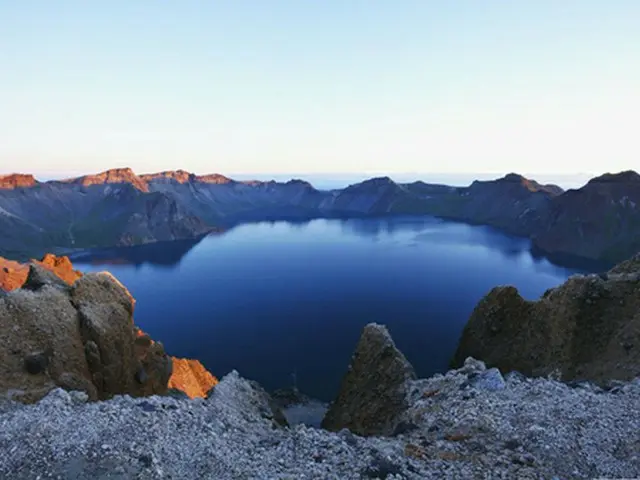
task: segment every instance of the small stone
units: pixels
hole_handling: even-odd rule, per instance
[[[464,373],[472,373],[476,372],[477,373],[485,371],[486,367],[485,363],[472,357],[467,357],[464,362],[463,366],[460,370]]]
[[[150,412],[156,411],[157,407],[148,401],[144,400],[136,404],[136,406],[141,407],[143,411]]]
[[[501,373],[497,368],[492,368],[484,372],[471,381],[471,385],[476,388],[481,390],[492,391],[496,391],[505,389],[506,385]]]
[[[513,371],[509,372],[504,376],[505,382],[510,383],[515,383],[526,382],[528,381],[528,377],[517,371]]]
[[[49,352],[39,352],[27,356],[24,361],[25,367],[28,373],[33,374],[33,375],[45,372],[49,364]]]
[[[70,392],[69,393],[70,397],[73,402],[73,403],[80,404],[85,403],[89,400],[89,396],[86,392],[80,391],[72,391]]]
[[[412,457],[418,459],[423,459],[425,456],[425,450],[421,447],[417,445],[411,444],[406,444],[405,447],[404,452],[406,456]]]
[[[142,463],[145,468],[148,468],[152,466],[153,460],[152,456],[149,454],[141,454],[138,458],[138,460]]]

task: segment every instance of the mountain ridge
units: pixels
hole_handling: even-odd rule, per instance
[[[632,171],[609,173],[593,178],[582,187],[565,191],[556,185],[542,184],[513,172],[493,180],[474,181],[467,187],[456,187],[419,181],[399,184],[387,176],[375,177],[340,189],[320,190],[301,178],[286,181],[238,181],[220,174],[197,175],[181,169],[138,175],[130,168],[117,168],[94,174],[62,180],[39,182],[30,174],[16,174],[0,177],[0,226],[6,234],[0,241],[0,254],[7,256],[38,256],[48,251],[114,246],[125,246],[180,239],[196,238],[215,228],[223,228],[247,221],[358,217],[385,215],[428,215],[498,228],[508,233],[530,238],[534,247],[545,253],[572,256],[615,263],[640,251],[640,175]]]

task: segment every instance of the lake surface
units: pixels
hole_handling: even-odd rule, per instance
[[[448,222],[428,217],[399,217],[382,219],[316,220],[301,223],[269,222],[242,225],[197,241],[175,242],[138,247],[98,251],[74,258],[74,264],[83,271],[109,270],[128,287],[136,299],[135,323],[164,345],[172,356],[197,358],[219,378],[234,368],[243,376],[259,381],[268,391],[294,384],[307,394],[330,401],[336,393],[363,326],[372,321],[387,325],[396,343],[421,376],[446,371],[464,325],[477,302],[495,285],[514,284],[525,298],[534,299],[580,270],[552,265],[547,259],[531,254],[529,240],[507,236],[489,228]]]

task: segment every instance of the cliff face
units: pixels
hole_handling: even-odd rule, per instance
[[[640,375],[640,267],[640,261],[636,257],[601,275],[575,275],[562,285],[546,292],[542,298],[533,302],[523,299],[514,287],[496,287],[477,305],[464,330],[453,360],[453,365],[461,365],[466,357],[473,356],[505,371],[515,370],[528,375],[556,374],[563,380],[588,380],[603,383],[613,379],[628,380]]]
[[[37,183],[33,175],[25,174],[11,174],[9,175],[0,175],[0,190],[5,189],[10,190],[18,188],[27,188],[34,187]]]
[[[136,349],[132,316],[134,304],[128,291],[107,273],[84,275],[70,286],[48,270],[36,264],[32,264],[26,281],[22,288],[6,293],[0,300],[0,356],[3,360],[0,366],[0,391],[11,399],[27,402],[37,401],[55,387],[84,392],[90,400],[102,399],[125,393],[136,396],[165,393],[171,372],[171,361],[159,343],[142,351]]]
[[[623,172],[618,174],[607,174],[593,179],[580,189],[571,190],[560,196],[553,199],[545,226],[533,235],[535,245],[547,252],[566,254],[617,262],[640,251],[640,175],[634,172]]]
[[[218,381],[197,360],[181,359],[165,355],[163,344],[154,341],[132,324],[135,301],[123,285],[108,274],[82,276],[81,272],[74,270],[69,258],[46,255],[41,262],[35,261],[27,265],[0,259],[0,331],[5,332],[5,342],[0,347],[0,355],[7,354],[5,382],[0,381],[0,392],[6,392],[23,401],[35,401],[56,386],[85,391],[91,399],[104,398],[117,393],[144,395],[167,392],[167,388],[179,389],[192,398],[205,396]],[[22,356],[26,365],[29,359],[41,364],[41,370],[32,375],[19,364]]]

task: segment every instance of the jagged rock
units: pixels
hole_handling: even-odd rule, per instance
[[[58,289],[68,300],[60,302],[61,309],[71,317],[76,317],[76,329],[66,328],[65,332],[73,332],[73,340],[68,340],[74,345],[81,343],[86,370],[79,369],[77,363],[68,371],[62,366],[53,368],[54,381],[47,377],[46,386],[33,387],[25,391],[16,390],[15,396],[27,401],[35,401],[56,385],[71,390],[75,389],[85,391],[92,401],[125,391],[135,395],[148,395],[165,392],[171,378],[171,386],[185,389],[188,395],[195,397],[205,397],[218,381],[196,360],[183,360],[167,356],[162,343],[153,341],[150,337],[133,325],[133,313],[135,306],[135,300],[121,283],[109,273],[90,274],[83,277],[82,273],[74,269],[68,258],[47,254],[39,261],[26,265],[0,259],[0,265],[5,265],[0,271],[8,274],[4,277],[0,273],[0,301],[9,295],[1,287],[8,286],[14,290],[24,283],[23,291],[29,290],[35,293],[48,289]],[[42,306],[42,318],[39,327],[37,318],[32,318],[33,328],[41,336],[43,348],[47,348],[46,331],[54,336],[56,321],[49,323],[45,302]],[[32,358],[28,367],[35,371],[43,370]],[[38,352],[42,349],[28,347],[24,353]],[[77,351],[70,353],[75,363]],[[22,294],[16,293],[16,298],[23,298]],[[11,323],[7,316],[6,328]],[[174,372],[174,360],[178,366]],[[22,358],[23,370],[26,362]]]
[[[630,380],[640,374],[640,348],[634,348],[640,345],[640,279],[636,268],[640,267],[638,257],[634,258],[611,269],[606,276],[590,275],[573,275],[561,286],[548,290],[539,301],[526,301],[514,287],[496,287],[477,304],[465,328],[452,362],[453,366],[461,365],[466,357],[473,356],[504,372],[515,370],[527,375],[539,376],[556,375],[563,381],[588,380],[601,384],[611,379]]]
[[[23,289],[32,290],[37,290],[46,285],[50,285],[62,289],[67,289],[69,285],[54,273],[41,265],[32,262],[29,266],[29,270],[26,281],[22,286]]]
[[[50,283],[65,287],[73,282],[82,276],[80,272],[74,269],[68,257],[46,254],[40,261],[34,260],[27,264],[23,264],[5,259],[0,257],[0,290],[4,289],[8,291],[18,288],[23,287],[29,275],[32,266],[38,267],[37,274],[43,278],[49,278],[44,283]],[[45,272],[52,272],[57,277],[66,283],[60,284],[51,279]]]
[[[497,368],[492,368],[482,373],[477,375],[471,380],[470,385],[475,388],[483,390],[492,391],[503,390],[506,386],[505,381],[500,372]]]
[[[218,379],[211,374],[199,361],[190,359],[181,359],[173,358],[173,374],[169,380],[169,388],[179,389],[184,392],[191,398],[206,398],[208,392],[218,383]]]
[[[121,306],[129,315],[133,315],[135,301],[129,292],[114,276],[107,272],[86,274],[72,285],[71,292],[71,299],[78,308],[84,303],[97,304],[95,305],[113,304]],[[131,329],[133,335],[133,322],[131,318]]]
[[[13,397],[22,401],[36,401],[57,385],[69,390],[83,391],[90,399],[107,398],[116,394],[144,395],[165,393],[171,370],[171,361],[161,345],[151,345],[141,354],[136,348],[132,315],[133,301],[128,291],[111,276],[106,274],[89,274],[76,281],[73,286],[61,288],[62,280],[38,265],[32,265],[28,288],[11,291],[0,300],[0,375],[0,392],[12,392]],[[144,383],[136,382],[135,375],[141,368],[148,377]]]
[[[400,417],[407,407],[408,382],[415,378],[415,372],[404,356],[396,347],[386,327],[376,324],[368,324],[364,329],[357,346],[347,373],[344,377],[337,397],[331,405],[322,423],[323,428],[337,432],[345,427],[360,435],[390,435],[400,421]]]

